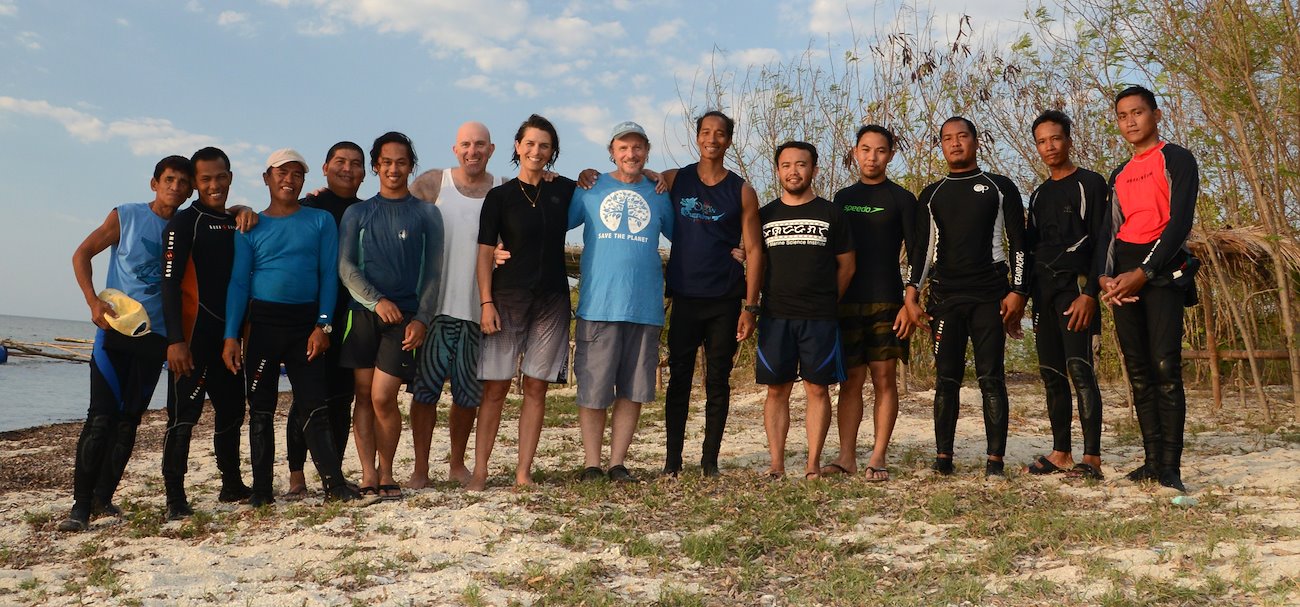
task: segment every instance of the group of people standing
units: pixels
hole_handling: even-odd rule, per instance
[[[117,512],[112,501],[164,360],[170,371],[162,468],[169,520],[193,514],[184,488],[192,433],[206,395],[214,409],[214,446],[223,502],[272,503],[276,408],[281,364],[293,388],[287,433],[290,498],[308,492],[303,466],[310,453],[328,500],[401,499],[393,467],[403,423],[396,399],[403,384],[413,394],[410,416],[416,459],[407,487],[426,487],[436,404],[451,382],[449,477],[474,490],[485,488],[506,394],[516,374],[522,376],[516,485],[530,485],[550,384],[567,382],[571,315],[564,246],[566,232],[582,225],[584,247],[573,341],[584,480],[634,481],[626,461],[643,405],[655,401],[661,327],[669,320],[665,476],[680,474],[696,356],[704,348],[705,423],[700,469],[716,477],[730,400],[730,376],[738,344],[757,332],[755,381],[768,386],[764,412],[773,479],[784,475],[791,388],[802,379],[807,397],[808,477],[858,473],[857,442],[867,377],[873,381],[875,442],[863,476],[871,482],[889,480],[886,451],[898,412],[897,360],[908,360],[908,339],[918,327],[932,331],[936,364],[935,471],[950,475],[966,344],[973,342],[988,441],[986,475],[1003,476],[1008,410],[1003,367],[1005,337],[1017,335],[1030,296],[1055,446],[1027,467],[1035,475],[1065,470],[1100,480],[1101,402],[1092,366],[1098,301],[1112,304],[1146,447],[1146,460],[1129,477],[1183,489],[1179,472],[1184,408],[1180,355],[1182,306],[1194,300],[1194,261],[1184,247],[1196,199],[1196,165],[1188,151],[1160,140],[1155,95],[1135,86],[1116,97],[1116,119],[1136,154],[1107,181],[1070,161],[1070,119],[1058,111],[1045,111],[1030,128],[1051,177],[1033,192],[1027,214],[1013,182],[979,169],[977,127],[962,116],[945,121],[939,136],[950,173],[915,197],[885,174],[897,141],[878,124],[859,128],[850,155],[860,179],[828,200],[813,192],[819,151],[807,142],[785,142],[773,153],[781,196],[761,207],[753,187],[723,165],[735,125],[723,112],[709,111],[695,122],[699,162],[662,172],[646,170],[651,140],[637,123],[621,122],[610,133],[611,172],[584,171],[577,181],[550,173],[560,151],[558,132],[546,118],[532,114],[514,133],[515,178],[504,180],[486,171],[495,147],[485,125],[462,124],[452,148],[458,166],[413,177],[418,161],[411,139],[395,131],[376,138],[368,154],[380,191],[365,202],[356,197],[367,170],[363,148],[347,140],[330,147],[322,167],[327,187],[301,197],[309,163],[292,148],[271,153],[263,175],[271,204],[261,213],[225,204],[233,176],[227,154],[213,147],[159,161],[151,180],[154,202],[119,205],[76,251],[72,265],[98,330],[92,359],[90,409],[77,446],[72,510],[60,530],[84,530],[93,514]],[[131,337],[112,328],[117,312],[94,292],[90,259],[111,246],[107,283],[143,304],[153,332]],[[823,466],[822,451],[832,418],[829,386],[838,383],[839,456]],[[1081,463],[1071,456],[1071,382],[1085,439]],[[358,484],[345,480],[340,461],[352,436],[362,469]],[[241,474],[240,437],[247,416],[252,485]],[[673,241],[666,268],[659,254],[660,236]],[[476,438],[472,469],[464,461],[470,434]],[[196,189],[197,201],[178,210]]]

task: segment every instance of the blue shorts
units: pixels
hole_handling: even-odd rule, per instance
[[[790,383],[800,378],[812,384],[827,386],[845,380],[839,336],[838,321],[833,319],[817,320],[772,318],[765,315],[759,318],[757,330],[757,349],[755,379],[757,383],[767,385],[778,385]]]

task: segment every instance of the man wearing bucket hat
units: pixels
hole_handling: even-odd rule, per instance
[[[285,148],[271,153],[263,177],[272,201],[252,231],[236,234],[230,285],[227,292],[225,338],[222,357],[231,372],[245,371],[249,408],[249,437],[253,484],[249,504],[255,507],[271,504],[274,451],[274,413],[278,396],[279,367],[284,363],[290,380],[305,440],[329,500],[352,501],[361,496],[344,481],[339,454],[332,436],[326,399],[326,363],[322,353],[329,348],[337,289],[338,233],[332,216],[324,210],[303,207],[299,200],[308,165],[299,152]],[[243,333],[245,351],[241,357],[239,338]],[[248,329],[244,333],[246,311]]]
[[[191,162],[182,156],[168,156],[156,164],[150,186],[155,193],[153,202],[125,204],[111,210],[103,224],[90,233],[73,254],[73,271],[91,313],[92,322],[98,327],[91,360],[90,399],[88,415],[78,441],[74,467],[73,504],[67,519],[58,524],[59,531],[82,531],[88,528],[92,512],[119,513],[110,503],[134,446],[137,426],[156,388],[167,346],[160,285],[162,277],[162,235],[166,223],[193,191],[194,170]],[[92,257],[111,247],[105,299],[96,296],[93,286]],[[120,312],[109,302],[116,301]]]
[[[667,195],[655,192],[655,185],[641,175],[651,147],[644,129],[634,122],[623,122],[614,127],[608,149],[616,170],[600,176],[590,190],[576,192],[569,209],[569,228],[584,225],[580,289],[577,313],[575,365],[578,387],[577,400],[584,451],[583,481],[598,480],[607,474],[599,467],[608,409],[613,409],[608,478],[619,483],[635,480],[623,463],[636,429],[642,404],[655,400],[655,380],[660,332],[664,321],[664,277],[658,247],[660,233],[671,239],[673,227],[671,204]]]

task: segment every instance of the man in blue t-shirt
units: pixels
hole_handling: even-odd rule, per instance
[[[583,480],[598,480],[606,474],[600,466],[607,408],[614,407],[608,477],[620,483],[634,480],[623,463],[638,422],[642,404],[655,400],[655,375],[660,331],[664,321],[662,260],[658,250],[658,235],[672,238],[671,204],[666,194],[655,193],[655,186],[641,175],[651,146],[643,128],[634,122],[622,122],[614,128],[608,149],[616,170],[600,176],[590,190],[577,190],[569,209],[569,228],[584,225],[574,368],[578,383],[577,401],[584,449]]]

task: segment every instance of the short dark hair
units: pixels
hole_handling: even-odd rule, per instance
[[[153,176],[154,181],[160,179],[165,171],[169,169],[185,174],[193,181],[195,177],[195,173],[194,164],[188,159],[182,156],[176,155],[170,155],[160,160],[155,166]]]
[[[712,117],[717,117],[723,121],[726,134],[729,139],[733,137],[735,124],[734,120],[719,110],[710,110],[697,118],[696,123],[696,134],[702,128],[702,124],[705,118]]]
[[[329,163],[337,152],[341,150],[351,150],[356,152],[361,155],[364,161],[365,154],[364,150],[357,144],[351,141],[340,141],[329,148],[324,162]]]
[[[845,155],[843,159],[844,166],[847,168],[853,168],[855,164],[854,151],[864,135],[868,133],[875,133],[880,135],[886,139],[889,148],[891,152],[895,150],[896,142],[895,135],[886,127],[876,124],[867,124],[858,128],[855,137],[854,142]]]
[[[1117,108],[1119,102],[1123,99],[1130,96],[1139,96],[1147,102],[1152,110],[1158,109],[1156,98],[1154,93],[1145,87],[1135,85],[1126,88],[1119,93],[1115,98],[1114,104]]]
[[[224,162],[227,171],[231,171],[231,163],[226,153],[220,149],[212,146],[208,146],[200,149],[193,154],[190,158],[190,162],[196,166],[199,161],[207,161],[220,160]]]
[[[861,140],[864,135],[868,133],[875,133],[883,136],[886,140],[891,151],[895,148],[896,142],[895,135],[887,128],[877,124],[867,124],[858,129],[855,136],[855,147]]]
[[[1051,122],[1060,125],[1066,138],[1071,138],[1072,120],[1064,112],[1054,109],[1049,109],[1042,112],[1033,122],[1031,126],[1031,136],[1035,135],[1037,127],[1046,122]]]
[[[773,156],[774,164],[779,165],[779,158],[783,151],[790,149],[797,149],[807,151],[811,156],[813,167],[817,166],[818,157],[818,153],[815,146],[810,143],[801,141],[786,141],[777,148]]]
[[[943,122],[939,131],[940,137],[942,137],[942,130],[948,124],[954,122],[962,122],[967,126],[971,134],[972,138],[978,139],[978,132],[974,123],[970,120],[962,116],[958,115],[949,118]]]
[[[395,131],[390,131],[375,139],[370,152],[371,162],[371,168],[377,170],[379,158],[383,146],[389,143],[397,143],[403,145],[407,148],[407,154],[413,168],[418,165],[418,158],[413,146],[411,139],[402,133]]]
[[[515,135],[514,140],[517,143],[521,142],[527,128],[534,128],[548,133],[552,139],[552,154],[550,159],[545,166],[550,167],[554,165],[560,153],[560,146],[558,134],[553,124],[546,118],[537,114],[531,114],[526,120],[521,123]],[[518,167],[520,160],[519,154],[516,151],[512,151],[511,162]]]

